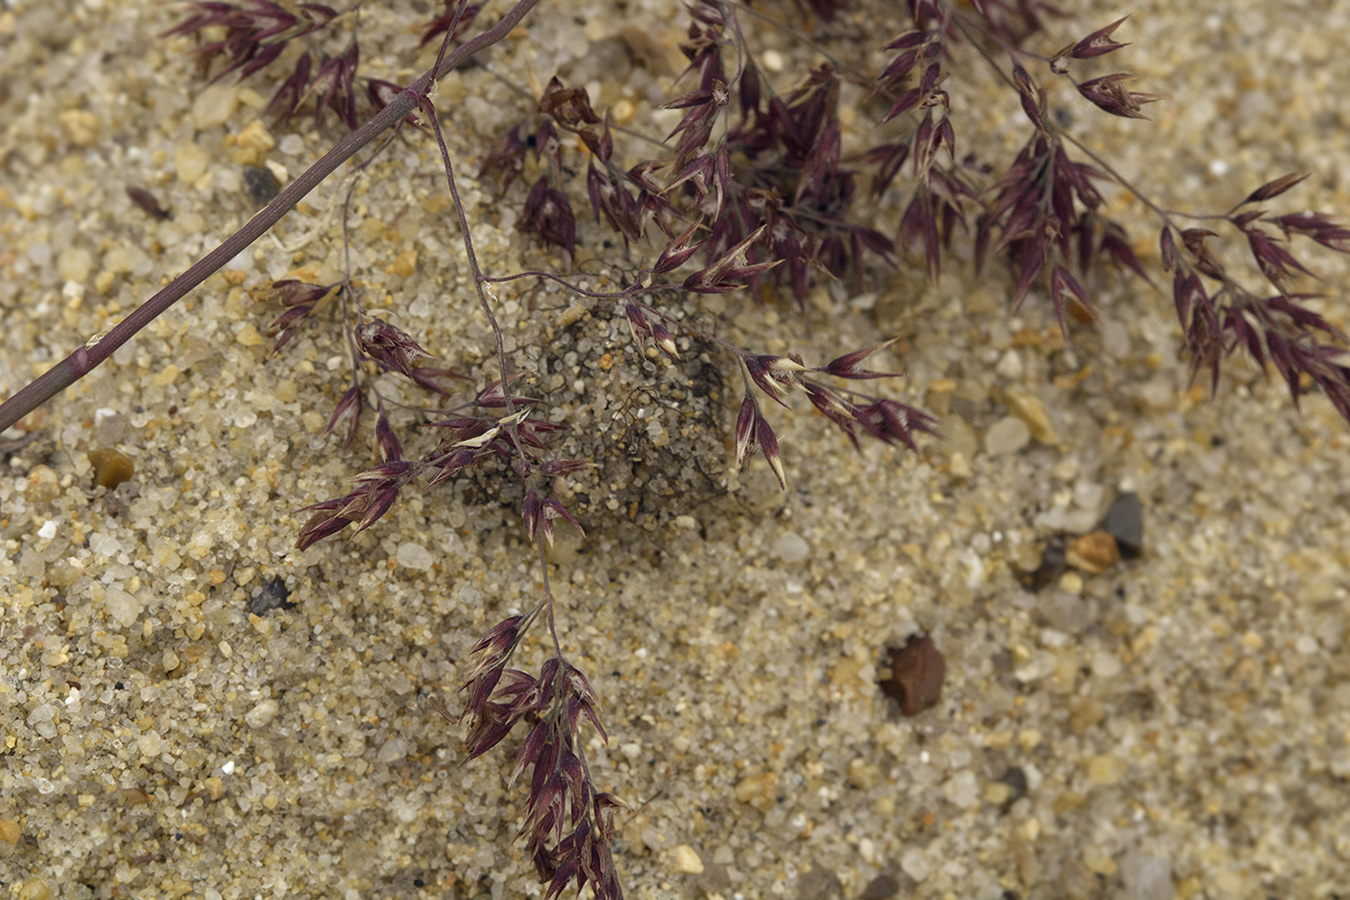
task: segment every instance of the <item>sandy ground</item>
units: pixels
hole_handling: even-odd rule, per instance
[[[1350,677],[1345,620],[1350,432],[1319,397],[1294,410],[1281,386],[1235,363],[1212,401],[1188,385],[1170,298],[1134,281],[1101,281],[1102,327],[1065,345],[1037,295],[1014,317],[1000,277],[982,283],[958,261],[935,288],[908,274],[859,295],[821,290],[807,312],[711,302],[735,340],[820,361],[891,335],[905,337],[907,378],[888,389],[941,415],[947,437],[918,456],[870,446],[860,457],[806,409],[773,411],[791,484],[784,495],[762,463],[725,472],[736,394],[717,385],[730,360],[695,347],[682,367],[639,359],[615,310],[548,291],[500,290],[500,311],[517,346],[550,341],[549,410],[573,427],[567,446],[610,447],[601,471],[561,487],[581,507],[588,536],[557,553],[562,642],[599,691],[611,742],[588,745],[596,781],[630,803],[615,852],[630,897],[1329,898],[1350,890]],[[344,379],[342,348],[332,327],[313,326],[275,358],[263,333],[274,314],[250,289],[294,270],[330,278],[342,263],[337,187],[324,187],[279,228],[25,427],[36,438],[5,456],[0,486],[0,894],[16,897],[539,897],[515,835],[524,802],[503,753],[461,767],[461,733],[430,712],[431,697],[458,709],[453,678],[467,647],[494,622],[535,602],[541,587],[509,492],[483,478],[409,497],[369,532],[294,551],[300,506],[336,495],[370,457],[321,434]],[[118,318],[251,214],[243,167],[264,163],[290,178],[327,143],[314,132],[253,127],[266,96],[227,85],[203,91],[179,45],[153,39],[173,14],[149,3],[15,1],[0,9],[0,389],[6,394]],[[1313,173],[1287,204],[1350,212],[1348,13],[1343,3],[1168,4],[1144,0],[1120,33],[1142,89],[1170,95],[1148,123],[1113,121],[1071,102],[1077,132],[1166,205],[1220,211],[1267,179],[1301,166]],[[451,365],[481,380],[493,371],[489,329],[471,301],[430,143],[418,137],[396,144],[353,195],[353,265],[368,299]],[[679,20],[659,3],[564,13],[546,3],[533,30],[493,58],[492,68],[524,84],[558,69],[643,116],[660,77],[611,65],[620,27],[641,24],[657,57],[679,39]],[[490,184],[472,180],[485,138],[522,111],[514,90],[477,69],[449,77],[437,95],[462,165],[476,241],[497,271],[547,263]],[[1082,535],[1127,491],[1143,501],[1145,553],[1098,575],[1072,570],[1033,593],[1016,578],[1052,540]],[[948,666],[940,704],[906,719],[874,684],[885,645],[930,631]],[[425,61],[407,24],[374,9],[364,54],[376,76],[406,82]],[[93,487],[92,449],[125,453],[136,471],[114,491]],[[1325,255],[1327,313],[1345,323],[1347,266]],[[125,197],[128,184],[150,189],[174,214],[155,223]],[[987,86],[953,87],[956,102],[1016,110]],[[1115,17],[1113,9],[1055,29],[1048,50]],[[997,151],[1004,112],[957,134]],[[1152,264],[1156,234],[1140,218],[1138,249]],[[860,15],[855,29],[876,39],[894,31]]]

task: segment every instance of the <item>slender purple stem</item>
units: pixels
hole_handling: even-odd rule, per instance
[[[99,338],[90,340],[0,405],[0,433],[89,373],[151,322],[220,269],[269,230],[304,197],[365,146],[413,112],[437,80],[480,51],[502,40],[537,4],[539,0],[519,0],[496,25],[447,53],[440,63],[417,79],[364,125],[347,135],[331,150],[296,179],[250,221]]]

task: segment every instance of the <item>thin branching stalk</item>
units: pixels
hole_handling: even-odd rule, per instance
[[[268,205],[222,243],[140,306],[105,334],[95,336],[0,405],[0,433],[92,371],[140,331],[271,229],[282,217],[354,155],[415,111],[436,81],[484,49],[501,41],[537,4],[539,0],[518,0],[498,23],[443,56],[440,62],[397,95],[384,109],[347,136],[278,194]]]

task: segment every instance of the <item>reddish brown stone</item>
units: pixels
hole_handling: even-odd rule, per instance
[[[939,703],[945,672],[945,661],[930,635],[914,635],[902,646],[888,646],[879,673],[879,685],[883,692],[897,701],[904,716],[913,716]]]
[[[1066,549],[1065,557],[1068,563],[1079,570],[1093,574],[1101,574],[1118,564],[1121,560],[1120,549],[1114,537],[1105,531],[1095,531],[1072,540]]]

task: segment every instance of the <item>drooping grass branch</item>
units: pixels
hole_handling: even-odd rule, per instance
[[[539,0],[517,0],[497,24],[445,54],[438,63],[392,99],[384,108],[363,125],[346,135],[337,145],[279,193],[276,198],[227,239],[141,305],[107,333],[93,337],[0,405],[0,433],[88,374],[146,326],[206,280],[272,228],[288,212],[347,161],[390,128],[395,127],[416,110],[435,82],[487,47],[500,42],[537,4]]]

